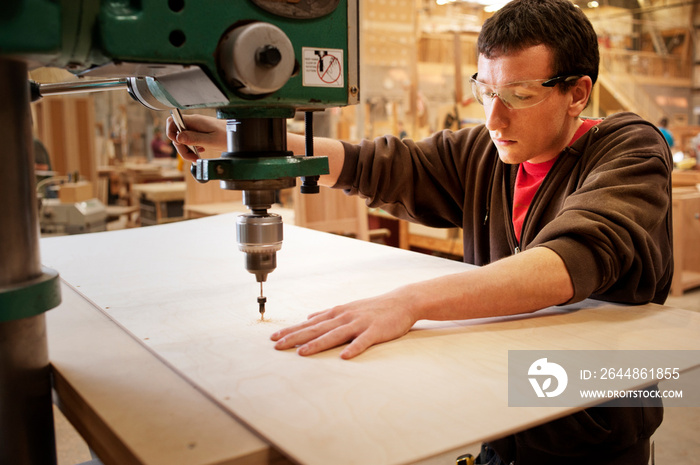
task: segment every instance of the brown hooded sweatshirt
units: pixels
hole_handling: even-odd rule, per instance
[[[502,163],[484,125],[452,132],[446,129],[418,142],[387,136],[356,145],[344,144],[346,160],[336,187],[366,198],[369,206],[382,208],[400,218],[434,227],[462,227],[464,232],[464,262],[484,265],[522,250],[541,245],[555,251],[565,262],[574,286],[573,303],[589,297],[614,302],[639,304],[648,302],[663,303],[669,291],[673,269],[671,215],[671,152],[655,126],[631,113],[620,113],[609,117],[594,127],[561,153],[537,192],[524,221],[520,243],[516,240],[512,224],[512,202],[517,166]]]
[[[516,239],[512,223],[512,199],[518,166],[502,163],[484,125],[457,131],[443,130],[422,141],[401,140],[390,135],[356,145],[344,144],[346,159],[336,187],[366,198],[369,206],[382,208],[400,218],[434,227],[462,227],[464,234],[464,262],[484,265],[522,250],[540,246],[550,248],[562,258],[570,274],[574,288],[572,303],[588,298],[628,304],[663,303],[669,291],[673,272],[671,201],[672,156],[661,133],[650,123],[631,113],[618,113],[603,120],[562,152],[537,191],[524,221],[520,243]],[[643,400],[631,407],[594,407],[491,443],[506,463],[513,461],[518,465],[537,464],[642,464],[649,453],[649,438],[662,420],[661,402]]]

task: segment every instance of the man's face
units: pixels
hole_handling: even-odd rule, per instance
[[[555,88],[542,102],[532,107],[520,109],[508,109],[498,97],[484,103],[486,126],[503,162],[511,164],[517,164],[527,161],[539,163],[552,159],[567,145],[577,128],[575,115],[570,114],[571,92],[561,93],[560,88]],[[550,78],[554,77],[551,65],[551,51],[541,44],[511,54],[489,59],[479,55],[477,81],[496,87],[515,82]]]

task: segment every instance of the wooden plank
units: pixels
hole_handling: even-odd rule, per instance
[[[685,290],[700,286],[700,248],[696,245],[700,237],[700,193],[696,188],[678,187],[673,189],[672,198],[673,215],[674,261],[674,273],[671,290],[672,295],[679,296],[683,294]]]
[[[91,96],[49,96],[32,105],[37,116],[36,134],[46,147],[52,162],[52,169],[63,175],[71,174],[77,172],[96,186],[98,178],[94,154],[95,150],[95,121],[93,100]]]
[[[455,256],[464,256],[463,247],[463,243],[461,237],[454,239],[441,239],[433,237],[416,234],[409,234],[408,240],[409,242],[409,246],[412,246],[420,248],[449,254]]]
[[[187,162],[184,169],[186,176],[184,177],[186,185],[185,204],[185,208],[196,205],[219,203],[226,202],[241,202],[242,196],[242,191],[222,189],[219,182],[198,183],[193,176],[189,175],[189,171],[191,163]]]
[[[672,171],[672,183],[674,187],[679,186],[696,186],[700,185],[700,170],[689,170],[685,171],[677,170]]]
[[[300,194],[299,190],[294,190],[294,220],[296,225],[320,231],[350,235],[362,240],[369,241],[368,210],[366,204],[362,199],[356,196],[348,196],[342,191],[321,186],[319,194],[309,195]]]
[[[682,279],[681,284],[681,289],[686,290],[697,287],[700,287],[700,272],[692,271],[683,271],[681,278]],[[683,291],[679,294],[682,295]]]
[[[132,190],[136,196],[143,196],[147,199],[156,202],[175,200],[183,200],[184,202],[186,186],[185,182],[160,182],[158,183],[136,184],[132,185]]]
[[[267,464],[279,455],[188,382],[173,371],[142,344],[131,336],[72,288],[64,284],[62,288],[62,305],[47,313],[49,347],[59,407],[106,465],[177,465],[216,465]]]
[[[373,296],[404,284],[469,269],[467,264],[294,227],[285,226],[285,242],[278,256],[278,269],[268,277],[264,290],[269,302],[265,322],[258,319],[256,298],[260,289],[245,270],[233,236],[235,215],[221,215],[174,224],[106,233],[45,239],[42,243],[44,263],[59,270],[63,276],[188,379],[294,461],[306,464],[399,464],[424,462],[457,455],[474,443],[499,437],[560,417],[585,406],[508,408],[507,351],[523,349],[612,350],[699,349],[700,314],[653,305],[623,307],[588,301],[569,307],[543,310],[531,316],[456,322],[419,322],[406,337],[373,347],[352,362],[339,359],[339,348],[304,359],[292,351],[275,351],[269,337],[275,330],[306,318],[306,314],[348,301]]]

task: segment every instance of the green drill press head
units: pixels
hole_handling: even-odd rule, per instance
[[[358,0],[72,0],[4,0],[0,9],[0,59],[21,59],[33,66],[61,67],[81,76],[126,79],[131,96],[153,110],[200,108],[216,108],[219,118],[227,119],[228,150],[217,160],[197,160],[191,171],[198,181],[218,180],[222,188],[242,190],[250,212],[238,222],[239,249],[247,255],[246,267],[261,284],[276,265],[275,254],[282,243],[282,219],[267,212],[279,189],[294,186],[298,175],[311,180],[302,192],[318,191],[314,177],[329,172],[326,157],[298,157],[287,151],[285,118],[292,117],[297,110],[311,111],[357,103],[359,98]]]
[[[144,0],[61,1],[50,0],[6,0],[0,8],[0,56],[16,57],[30,62],[32,67],[49,66],[64,68],[81,75],[100,77],[142,77],[141,90],[156,99],[150,102],[156,108],[219,108],[222,117],[290,117],[296,109],[314,110],[357,103],[359,90],[358,74],[357,0],[302,0],[291,2],[272,0],[201,1],[189,0],[152,1]]]

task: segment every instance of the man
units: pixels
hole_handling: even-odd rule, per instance
[[[670,148],[673,148],[675,142],[672,134],[668,128],[668,118],[662,117],[658,124],[658,128],[663,135]]]
[[[154,158],[159,159],[167,158],[171,158],[175,156],[172,143],[168,140],[164,140],[162,136],[162,130],[159,126],[154,129],[154,135],[152,140],[150,144],[152,153]]]
[[[463,227],[465,261],[483,266],[468,271],[403,287],[380,296],[343,305],[311,315],[307,321],[273,334],[276,349],[295,348],[300,355],[309,355],[349,342],[340,354],[344,359],[355,357],[370,346],[402,336],[420,319],[453,320],[531,312],[550,306],[575,302],[589,297],[632,304],[652,302],[663,303],[669,291],[672,273],[670,202],[671,153],[655,126],[632,114],[618,114],[603,120],[582,120],[579,115],[587,105],[598,71],[597,35],[583,13],[567,0],[514,0],[485,22],[478,41],[478,72],[471,80],[476,99],[484,105],[486,124],[454,132],[446,130],[418,142],[388,136],[356,145],[325,139],[315,139],[315,152],[329,156],[330,172],[320,182],[365,197],[370,206],[380,206],[399,217],[435,227]],[[518,464],[572,463],[647,463],[650,437],[661,421],[661,408],[593,408],[494,442],[481,456]],[[184,158],[194,158],[183,143],[225,150],[224,122],[194,118],[186,122],[192,130],[180,134],[169,124],[169,135]],[[303,138],[290,135],[289,148],[303,154]]]

